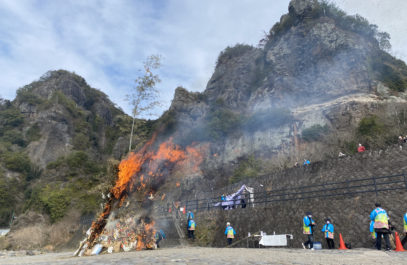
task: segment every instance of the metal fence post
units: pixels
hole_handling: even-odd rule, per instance
[[[378,195],[376,182],[376,179],[374,175],[372,178],[373,178],[375,190],[376,198]]]
[[[267,201],[267,192],[268,191],[264,190],[264,197],[263,198],[264,202],[264,206],[266,207]]]
[[[349,196],[350,198],[352,195],[350,187],[350,180],[347,180],[346,182],[347,188],[347,192],[346,192]]]
[[[405,172],[403,170],[403,176],[406,189],[407,189],[407,181]]]

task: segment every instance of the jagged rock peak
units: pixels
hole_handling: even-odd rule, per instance
[[[83,78],[75,73],[64,70],[57,70],[55,71],[49,71],[42,75],[38,81],[35,81],[24,87],[23,90],[27,90],[33,92],[38,96],[44,98],[49,98],[55,90],[59,90],[63,92],[67,95],[71,95],[75,100],[81,101],[80,97],[81,91],[85,88],[89,88],[89,86]],[[17,94],[17,100],[19,95]]]
[[[316,0],[291,0],[289,4],[289,10],[290,14],[292,12],[296,14],[298,16],[305,16],[314,10],[318,5],[318,1]]]
[[[97,89],[90,87],[84,78],[75,73],[64,70],[58,70],[54,71],[49,71],[43,75],[40,79],[29,84],[19,89],[15,100],[18,106],[25,103],[30,103],[41,100],[50,100],[57,93],[62,93],[67,97],[72,100],[78,105],[86,109],[90,109],[96,101],[102,102],[110,106],[114,106],[114,105],[103,92]]]

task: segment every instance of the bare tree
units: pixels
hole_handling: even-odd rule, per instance
[[[144,69],[143,74],[138,77],[135,81],[135,85],[131,94],[127,95],[127,99],[133,107],[132,112],[133,118],[130,138],[129,145],[129,152],[131,151],[135,122],[135,118],[142,116],[152,115],[151,110],[160,104],[158,100],[158,91],[155,85],[161,81],[158,75],[152,72],[161,66],[161,55],[150,55],[146,60],[143,65]]]

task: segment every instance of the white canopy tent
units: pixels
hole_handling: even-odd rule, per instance
[[[220,206],[226,210],[231,209],[235,206],[243,205],[244,203],[242,202],[249,203],[253,208],[254,206],[254,189],[245,185],[242,185],[240,189],[236,192],[232,194],[228,195],[225,196],[224,200],[215,204],[214,206]],[[245,196],[247,194],[250,196]]]

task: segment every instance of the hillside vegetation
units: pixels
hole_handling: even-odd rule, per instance
[[[8,226],[12,216],[17,216],[27,211],[35,211],[45,214],[53,224],[62,218],[72,209],[79,209],[81,214],[93,214],[97,212],[102,201],[101,193],[106,192],[115,178],[115,174],[108,174],[108,167],[113,165],[125,154],[131,126],[131,118],[120,109],[113,105],[104,93],[89,86],[84,79],[73,73],[61,70],[48,72],[37,81],[18,89],[16,99],[12,101],[2,100],[0,108],[0,226]],[[150,134],[153,122],[138,120],[135,140],[139,147]]]

